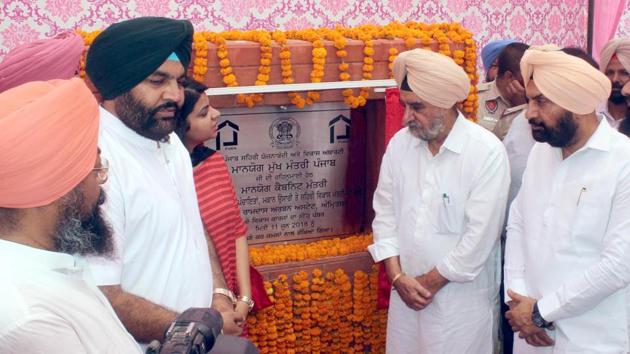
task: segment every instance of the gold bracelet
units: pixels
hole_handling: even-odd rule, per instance
[[[401,272],[394,276],[394,277],[391,282],[391,285],[394,286],[396,281],[406,273],[403,272]]]

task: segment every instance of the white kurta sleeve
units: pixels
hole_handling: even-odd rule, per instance
[[[0,333],[0,352],[7,353],[48,353],[52,352],[63,353],[87,353],[87,349],[85,348],[76,332],[68,322],[54,315],[48,315],[46,316],[41,316],[36,319],[25,319],[6,332]]]
[[[465,203],[465,215],[467,222],[462,236],[456,247],[439,262],[436,267],[440,274],[451,281],[460,282],[466,282],[474,280],[480,273],[485,265],[490,254],[498,242],[503,224],[510,181],[509,170],[509,165],[505,151],[502,145],[497,145],[489,154],[483,164],[482,168],[475,173],[471,191]]]
[[[103,257],[91,256],[86,258],[90,266],[91,272],[95,282],[98,286],[107,285],[116,285],[121,283],[122,270],[123,266],[123,247],[125,239],[125,211],[123,189],[121,188],[119,180],[115,174],[115,163],[112,159],[108,158],[111,164],[108,181],[104,186],[104,190],[106,195],[106,201],[101,207],[106,221],[110,224],[113,235],[113,254]]]
[[[510,289],[522,295],[527,295],[524,277],[523,219],[522,216],[522,205],[523,193],[521,189],[510,207],[507,228],[504,271],[505,297],[506,302],[511,301],[507,294],[507,290]]]
[[[548,294],[544,294],[538,302],[538,307],[543,318],[548,321],[554,321],[569,317],[577,316],[587,311],[615,292],[627,287],[630,282],[630,222],[628,215],[630,208],[630,165],[622,171],[613,199],[607,232],[603,240],[603,249],[600,261],[590,267],[579,277],[573,281],[564,283],[555,292]]]
[[[393,192],[392,154],[392,144],[390,143],[383,157],[381,165],[378,184],[373,199],[373,207],[375,211],[375,218],[372,225],[374,239],[374,243],[367,248],[376,262],[395,256],[399,256],[399,249],[397,227],[395,212],[394,207]]]

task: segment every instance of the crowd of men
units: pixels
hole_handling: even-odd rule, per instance
[[[405,107],[404,126],[391,140],[382,161],[378,186],[374,196],[374,243],[368,248],[375,261],[384,261],[392,286],[386,344],[388,353],[495,353],[514,330],[515,353],[628,353],[630,333],[630,217],[630,140],[621,133],[629,124],[630,38],[612,40],[601,52],[600,68],[585,52],[575,48],[537,47],[514,41],[495,42],[481,52],[489,81],[480,85],[478,125],[464,117],[457,105],[469,95],[470,81],[463,69],[446,56],[422,48],[400,53],[392,69]],[[225,334],[239,334],[244,321],[225,291],[225,283],[212,242],[204,233],[198,207],[189,154],[175,132],[191,55],[193,29],[190,21],[147,17],[115,23],[100,34],[88,49],[85,70],[99,97],[99,103],[83,80],[76,77],[83,44],[75,34],[66,34],[13,51],[0,64],[0,279],[4,285],[0,300],[0,352],[39,352],[138,353],[153,339],[162,339],[166,327],[187,308],[212,306],[222,313]],[[503,316],[508,327],[498,330]]]
[[[376,214],[373,224],[374,242],[369,249],[375,261],[383,261],[393,287],[390,302],[386,346],[389,353],[629,353],[630,267],[630,139],[621,133],[628,122],[630,54],[630,38],[612,40],[602,50],[600,66],[582,49],[529,45],[510,40],[493,42],[481,52],[489,81],[480,85],[478,125],[468,122],[456,106],[467,94],[465,72],[446,57],[420,49],[401,53],[394,63],[394,73],[405,109],[404,128],[391,139],[383,158],[373,203]],[[499,297],[505,308],[499,316]],[[501,316],[505,325],[498,330]]]

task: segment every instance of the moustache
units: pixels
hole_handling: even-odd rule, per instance
[[[151,115],[153,115],[161,111],[169,109],[173,109],[176,111],[176,115],[179,110],[179,108],[175,102],[170,101],[158,106],[151,110]]]
[[[544,128],[546,127],[544,123],[539,119],[530,119],[528,122],[530,125]]]

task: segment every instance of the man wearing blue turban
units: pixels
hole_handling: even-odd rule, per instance
[[[516,40],[510,39],[502,39],[500,40],[494,40],[489,42],[482,48],[481,55],[485,73],[486,73],[485,81],[488,82],[492,81],[496,78],[498,67],[497,59],[502,50],[508,45],[512,43],[516,42]]]

